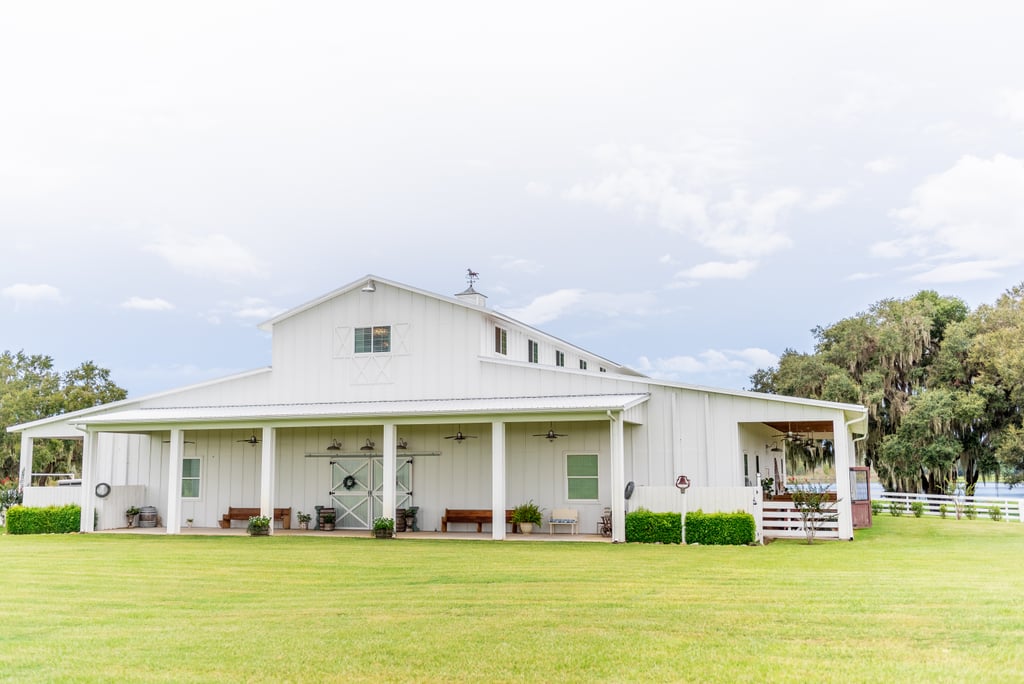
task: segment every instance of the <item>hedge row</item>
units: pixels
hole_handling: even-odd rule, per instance
[[[682,540],[682,519],[679,513],[655,513],[642,508],[626,514],[625,529],[627,542],[656,543],[668,543],[679,544]]]
[[[756,538],[756,524],[753,516],[744,512],[704,514],[701,509],[687,514],[685,527],[687,544],[696,543],[710,545],[743,545],[755,542]]]
[[[8,534],[28,534],[67,533],[80,531],[81,508],[77,505],[71,504],[60,507],[54,506],[41,508],[14,506],[7,511],[6,524]]]

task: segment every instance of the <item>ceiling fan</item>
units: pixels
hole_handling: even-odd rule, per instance
[[[196,442],[192,440],[184,440],[184,444],[195,444]],[[162,443],[167,444],[168,444],[172,441],[168,439],[169,440],[163,440]]]
[[[238,440],[235,442],[243,443],[247,443],[254,446],[262,441],[257,438],[255,431],[254,430],[252,434],[249,438]]]
[[[477,438],[477,436],[471,435],[464,435],[461,431],[461,425],[460,425],[455,435],[446,436],[445,439],[451,439],[460,442],[470,438]]]
[[[563,437],[569,436],[567,434],[559,433],[554,432],[553,422],[546,433],[536,434],[532,436],[539,437],[543,437],[553,442],[556,438]]]

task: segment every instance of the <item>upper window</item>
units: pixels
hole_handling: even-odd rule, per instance
[[[181,488],[181,497],[185,499],[197,499],[200,497],[201,471],[201,458],[182,458],[182,465]]]
[[[555,354],[555,365],[560,367],[564,367],[565,363],[565,353],[556,349]]]
[[[579,367],[582,371],[587,369],[587,361],[583,359],[579,359]]]
[[[528,361],[531,363],[538,363],[539,359],[539,344],[532,340],[528,340]]]
[[[508,332],[506,329],[499,327],[495,327],[495,352],[503,355],[507,355],[507,338]]]
[[[385,353],[390,352],[391,340],[391,326],[375,326],[371,327],[355,328],[355,342],[354,349],[355,353]]]
[[[599,496],[598,456],[594,454],[568,454],[566,458],[567,488],[567,499],[572,500],[597,500]]]

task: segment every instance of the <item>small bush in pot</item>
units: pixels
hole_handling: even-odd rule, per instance
[[[521,531],[525,534],[531,533],[533,529],[533,525],[541,525],[543,520],[542,509],[531,500],[527,503],[516,506],[513,510],[511,521],[520,526]]]
[[[248,521],[247,530],[250,536],[261,536],[268,535],[271,522],[269,517],[264,516],[251,516]]]
[[[395,528],[395,523],[394,519],[386,517],[379,517],[374,520],[373,525],[374,536],[377,538],[390,538],[393,536]]]

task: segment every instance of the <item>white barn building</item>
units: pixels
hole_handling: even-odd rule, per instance
[[[124,511],[131,504],[157,507],[168,534],[179,533],[189,518],[196,527],[215,527],[230,507],[259,507],[266,516],[276,508],[312,512],[317,505],[336,508],[338,527],[369,529],[377,516],[391,516],[396,507],[419,506],[418,527],[434,531],[446,509],[491,509],[502,520],[505,510],[531,499],[549,512],[558,507],[578,510],[581,530],[594,532],[604,508],[611,509],[613,540],[623,541],[626,506],[674,488],[677,477],[686,474],[692,485],[687,498],[702,491],[738,491],[755,506],[759,498],[758,475],[785,481],[785,462],[776,447],[789,429],[830,440],[835,458],[838,519],[837,538],[852,539],[853,521],[849,494],[856,439],[866,431],[866,410],[859,406],[686,385],[652,379],[492,310],[472,287],[450,298],[370,275],[261,324],[272,333],[272,366],[223,379],[11,427],[21,434],[21,483],[31,484],[33,439],[54,437],[84,439],[81,498],[83,531],[113,528],[125,526]],[[492,538],[505,539],[507,527],[491,525]],[[634,483],[638,498],[626,501],[626,483]],[[26,505],[33,501],[39,487],[25,487]]]

